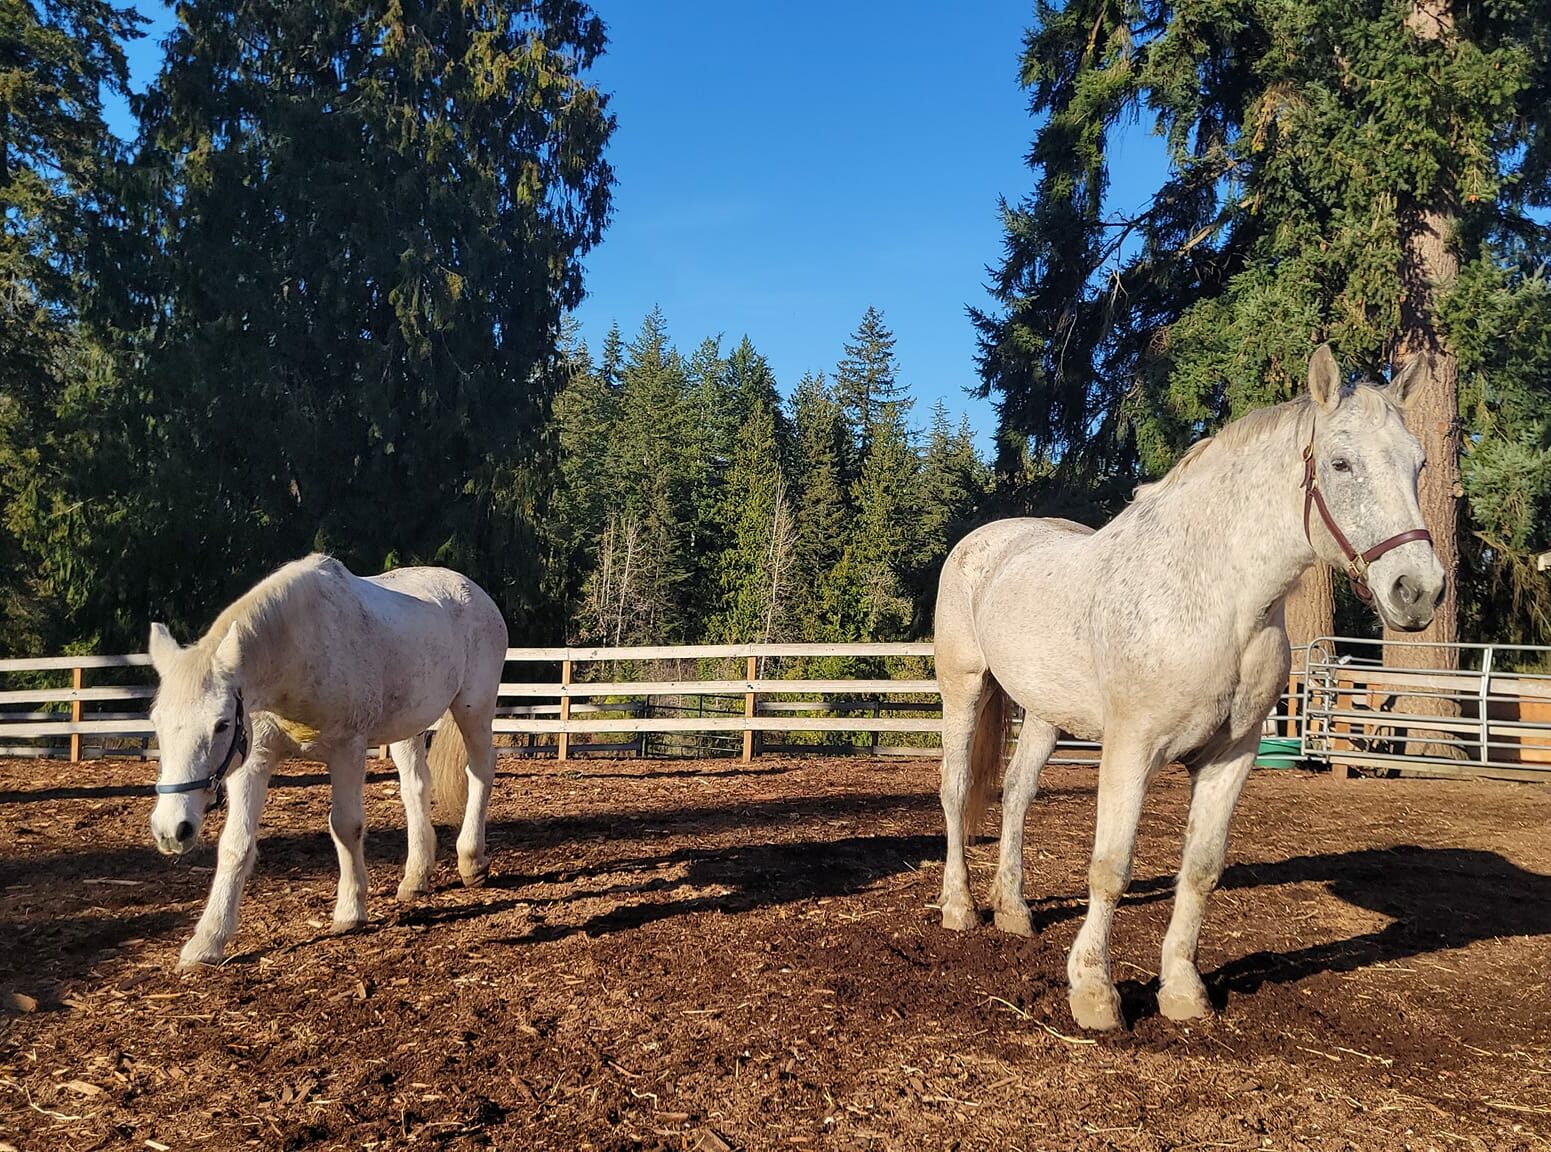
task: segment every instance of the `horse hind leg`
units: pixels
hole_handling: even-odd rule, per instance
[[[977,751],[983,752],[985,735],[977,735],[992,693],[1000,695],[1000,688],[982,670],[955,676],[939,675],[942,692],[942,771],[940,797],[945,816],[946,854],[942,889],[939,904],[944,928],[963,931],[980,923],[968,882],[965,844],[981,811],[983,795],[989,786],[984,779],[977,780]]]
[[[1045,722],[1026,716],[1003,782],[1002,804],[1003,808],[998,871],[993,885],[992,902],[996,927],[1010,933],[1027,936],[1033,934],[1032,918],[1023,891],[1023,867],[1024,831],[1027,809],[1036,791],[1040,773],[1055,746],[1058,730]]]
[[[398,889],[397,899],[407,904],[430,894],[436,854],[436,834],[430,811],[430,775],[424,737],[417,736],[390,745],[390,753],[399,773],[401,798],[405,809],[408,839],[408,852],[403,879]]]
[[[488,809],[496,767],[496,755],[493,744],[494,698],[486,707],[473,707],[462,701],[454,701],[451,712],[466,745],[469,786],[463,819],[457,843],[460,875],[464,886],[473,887],[483,884],[489,873],[485,836]]]

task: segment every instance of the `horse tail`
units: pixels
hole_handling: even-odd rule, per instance
[[[1011,700],[996,681],[987,674],[978,706],[969,759],[970,782],[965,804],[964,833],[967,842],[973,842],[984,822],[991,798],[999,783],[1003,761],[1010,734]]]
[[[468,795],[467,767],[468,753],[462,734],[450,711],[444,714],[435,730],[428,755],[434,812],[438,822],[455,826],[461,825]]]

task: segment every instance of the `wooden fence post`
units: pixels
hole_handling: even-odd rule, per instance
[[[81,739],[79,731],[72,731],[70,738],[70,763],[79,763],[81,756]],[[82,719],[82,702],[78,694],[72,701],[71,708],[71,717],[72,725],[78,727]],[[84,679],[84,671],[82,667],[77,666],[73,669],[72,682],[74,690],[79,693],[83,687]]]
[[[751,762],[754,754],[754,742],[755,732],[751,725],[744,729],[742,758],[743,762]],[[752,691],[745,693],[745,719],[751,722],[756,714],[756,694]],[[757,657],[751,655],[747,658],[746,671],[747,679],[752,683],[757,677]]]
[[[561,730],[557,735],[557,759],[563,762],[568,759],[569,747],[569,734]],[[568,692],[563,692],[560,699],[559,719],[564,723],[570,719],[571,707],[571,698]],[[568,690],[572,682],[572,661],[567,658],[562,661],[561,686]]]

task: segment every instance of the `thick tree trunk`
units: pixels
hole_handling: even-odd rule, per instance
[[[1285,613],[1286,629],[1290,643],[1294,648],[1292,672],[1296,675],[1303,671],[1303,654],[1296,649],[1321,636],[1328,636],[1334,633],[1334,598],[1333,571],[1328,565],[1317,562],[1306,571],[1287,598]]]
[[[1458,277],[1460,262],[1453,235],[1456,220],[1446,191],[1418,212],[1406,241],[1405,265],[1401,272],[1406,291],[1402,314],[1401,358],[1431,354],[1427,377],[1414,392],[1406,423],[1421,442],[1428,460],[1419,482],[1420,506],[1447,580],[1445,594],[1430,628],[1419,634],[1384,633],[1387,640],[1406,639],[1451,643],[1458,640],[1458,504],[1463,493],[1459,468],[1458,373],[1456,360],[1436,328],[1437,303]],[[1453,0],[1417,0],[1407,18],[1407,27],[1422,40],[1443,40],[1453,35]],[[1407,663],[1418,666],[1457,667],[1457,657],[1452,651],[1412,652]],[[1405,650],[1387,648],[1386,661]]]
[[[1289,689],[1300,693],[1306,669],[1307,645],[1317,637],[1334,635],[1334,572],[1327,564],[1317,562],[1302,575],[1285,602],[1285,624],[1289,641],[1293,648]],[[1302,706],[1301,700],[1296,694],[1289,705],[1288,730],[1281,735],[1298,736],[1301,722],[1297,715]]]
[[[1434,321],[1434,304],[1458,275],[1459,258],[1451,243],[1453,216],[1431,208],[1419,214],[1418,226],[1407,240],[1407,299],[1403,317],[1402,356],[1430,355],[1426,378],[1415,391],[1405,421],[1422,444],[1427,462],[1419,480],[1419,497],[1422,513],[1446,576],[1445,594],[1430,627],[1420,634],[1386,633],[1386,640],[1407,639],[1451,643],[1458,640],[1459,500],[1462,494],[1459,464],[1458,374],[1456,358],[1439,337]],[[1450,650],[1413,652],[1407,662],[1418,666],[1455,667],[1458,659]]]
[[[1459,501],[1463,493],[1459,468],[1458,363],[1437,329],[1437,305],[1458,277],[1460,262],[1454,242],[1455,214],[1449,189],[1439,189],[1430,204],[1419,206],[1408,234],[1402,276],[1406,293],[1402,309],[1401,360],[1418,355],[1428,356],[1427,376],[1413,393],[1405,422],[1422,444],[1428,462],[1419,480],[1419,504],[1446,577],[1446,591],[1429,628],[1419,633],[1385,632],[1385,640],[1412,640],[1448,644],[1458,641]],[[1409,30],[1423,40],[1446,40],[1454,34],[1453,0],[1416,0],[1406,22]],[[1449,648],[1422,649],[1386,644],[1385,663],[1392,665],[1451,669],[1458,666],[1458,652]],[[1452,702],[1424,697],[1399,697],[1390,705],[1395,711],[1423,715],[1457,715]],[[1406,753],[1461,757],[1462,750],[1445,744],[1411,740]],[[1412,737],[1447,736],[1411,729]]]

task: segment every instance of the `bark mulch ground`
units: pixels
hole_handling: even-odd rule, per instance
[[[830,1149],[1551,1148],[1551,788],[1484,782],[1336,781],[1295,772],[1257,771],[1235,820],[1231,865],[1203,930],[1201,967],[1223,1012],[1204,1026],[1178,1026],[1156,1016],[1152,998],[1187,790],[1182,771],[1161,776],[1145,816],[1134,885],[1117,918],[1116,957],[1131,1028],[1115,1036],[1078,1036],[1065,1007],[1064,956],[1082,912],[1093,809],[1092,770],[1050,768],[1031,814],[1027,865],[1037,936],[944,932],[934,914],[942,849],[934,764],[864,759],[773,759],[748,766],[726,761],[503,762],[489,833],[495,874],[484,889],[462,890],[446,858],[430,901],[403,909],[392,900],[404,851],[395,776],[376,764],[368,788],[373,923],[354,937],[327,936],[336,865],[326,830],[327,790],[316,766],[288,764],[265,810],[261,855],[227,965],[184,978],[170,971],[209,885],[212,850],[174,863],[149,847],[148,764],[0,762],[0,1149],[191,1148]],[[992,843],[971,850],[982,892],[995,862]]]

